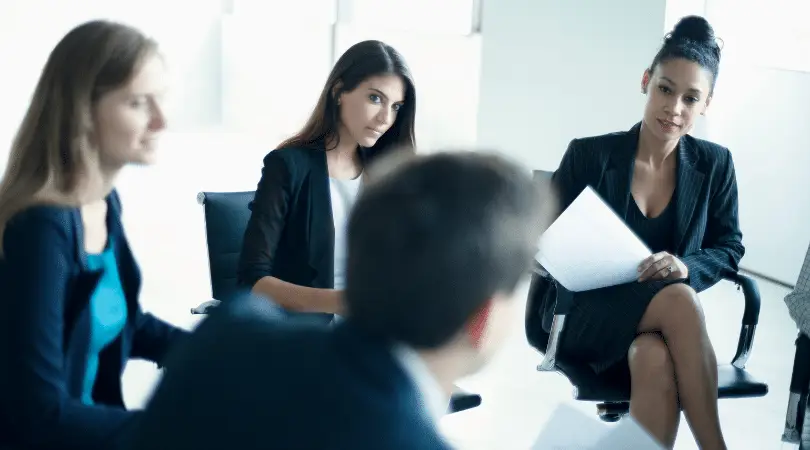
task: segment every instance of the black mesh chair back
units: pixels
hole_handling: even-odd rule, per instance
[[[203,192],[198,195],[198,202],[203,205],[205,221],[212,294],[213,299],[223,302],[229,302],[242,298],[250,294],[250,289],[237,284],[237,270],[244,234],[251,212],[248,206],[254,197],[254,191],[242,192]]]

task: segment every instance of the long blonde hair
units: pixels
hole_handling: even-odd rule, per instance
[[[0,258],[3,254],[3,235],[9,221],[19,212],[35,204],[48,203],[78,206],[78,191],[90,169],[91,150],[89,136],[93,128],[92,109],[99,98],[129,81],[147,55],[157,51],[157,44],[135,28],[123,24],[102,20],[81,24],[66,34],[52,51],[44,67],[28,108],[11,146],[8,163],[0,185]]]

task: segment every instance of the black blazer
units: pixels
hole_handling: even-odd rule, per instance
[[[330,289],[334,287],[334,227],[325,150],[321,148],[285,148],[272,151],[264,158],[264,165],[254,200],[250,205],[252,213],[245,232],[238,270],[238,279],[241,284],[252,288],[258,280],[265,276],[272,276],[287,282],[308,287]],[[315,313],[329,320],[334,315]]]
[[[688,135],[681,138],[678,149],[677,183],[675,193],[676,221],[673,251],[689,268],[688,284],[699,293],[717,283],[726,273],[735,273],[744,251],[738,217],[738,196],[734,165],[729,149]],[[631,194],[630,190],[641,124],[637,123],[630,131],[572,140],[552,180],[559,192],[562,211],[589,185],[596,190],[622,219],[626,219]]]
[[[90,314],[89,301],[103,272],[87,270],[81,216],[78,209],[55,206],[33,206],[15,215],[8,224],[3,237],[5,255],[0,261],[0,362],[0,444],[39,449],[116,449],[124,430],[138,413],[125,411],[121,388],[121,375],[129,358],[141,358],[160,363],[169,347],[183,332],[141,311],[138,300],[141,281],[139,269],[126,241],[120,218],[120,202],[115,191],[108,198],[108,235],[115,241],[116,257],[128,307],[128,319],[122,334],[101,353],[93,396],[96,406],[85,406],[81,401],[90,337]]]
[[[227,305],[223,313],[214,315],[200,325],[181,352],[172,354],[168,370],[154,394],[132,440],[131,450],[150,450],[186,448],[201,450],[237,449],[436,450],[448,449],[422,405],[418,391],[392,354],[387,343],[355,327],[349,318],[334,327],[296,325],[276,320],[267,302],[254,299]]]

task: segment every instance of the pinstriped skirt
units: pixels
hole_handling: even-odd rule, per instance
[[[560,350],[562,360],[589,364],[597,374],[604,371],[626,358],[630,346],[638,334],[638,326],[649,304],[655,295],[668,285],[685,282],[683,280],[656,280],[639,283],[634,282],[593,290],[574,293],[572,308],[567,316]]]

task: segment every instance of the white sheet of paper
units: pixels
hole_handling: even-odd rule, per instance
[[[571,291],[577,292],[601,288],[636,281],[638,277],[638,265],[652,252],[612,209],[588,186],[583,191],[546,231],[541,238],[536,259],[562,286]]]
[[[664,450],[663,446],[659,443],[630,416],[624,416],[619,423],[604,435],[596,444],[592,449],[650,450]]]
[[[571,406],[561,403],[554,411],[530,450],[663,450],[662,446],[658,443],[630,416],[626,416],[616,425],[609,425],[599,421],[594,415],[587,415],[583,412]]]
[[[594,447],[600,438],[608,432],[608,427],[593,416],[589,416],[571,406],[561,403],[554,411],[535,441],[530,450],[588,450]]]

